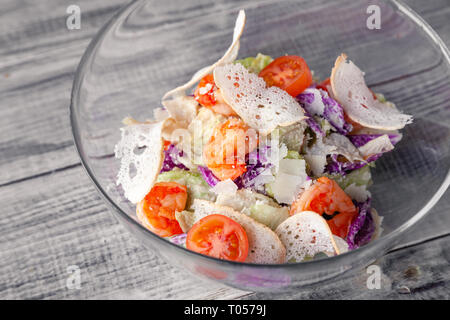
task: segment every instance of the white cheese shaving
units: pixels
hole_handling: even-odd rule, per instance
[[[235,194],[238,189],[237,185],[230,179],[226,179],[228,180],[220,181],[210,190],[213,192],[218,195],[221,194],[227,194],[231,195]]]
[[[341,254],[349,251],[349,247],[347,242],[343,239],[335,235],[333,235],[333,238],[339,251],[339,254]]]
[[[323,174],[327,160],[327,155],[338,154],[343,156],[352,162],[357,160],[362,161],[364,160],[359,151],[351,142],[347,137],[336,133],[333,133],[328,136],[323,138],[318,138],[312,147],[306,148],[306,154],[303,156],[308,163],[314,175],[319,176]]]
[[[197,113],[198,106],[198,102],[194,98],[190,96],[178,96],[173,99],[165,101],[163,104],[167,110],[167,113],[177,122],[178,126],[183,128],[187,128],[188,126],[195,117]]]
[[[308,154],[303,156],[307,162],[311,170],[315,176],[320,176],[323,174],[326,163],[327,165],[326,155],[322,154]]]
[[[271,187],[274,197],[278,203],[291,204],[300,192],[308,186],[311,182],[306,173],[306,164],[305,160],[299,159],[281,159],[279,170]]]
[[[324,114],[325,106],[323,102],[321,93],[318,89],[312,88],[308,88],[303,91],[303,93],[309,93],[314,95],[314,99],[313,100],[309,105],[309,109],[308,110],[310,111],[311,115],[322,115]]]
[[[324,138],[324,144],[328,145],[332,150],[330,154],[338,154],[343,156],[352,162],[356,160],[362,161],[363,159],[360,154],[358,150],[351,142],[348,138],[343,135],[337,133],[333,133],[328,136]]]
[[[391,142],[388,135],[384,133],[384,135],[378,137],[372,140],[371,140],[362,146],[358,148],[359,151],[361,155],[365,158],[366,158],[372,155],[386,152],[390,151],[394,149],[394,147]]]

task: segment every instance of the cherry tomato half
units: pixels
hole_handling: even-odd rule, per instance
[[[181,212],[185,208],[187,199],[187,190],[186,186],[173,182],[161,182],[155,184],[151,190],[142,201],[138,203],[136,211],[137,213],[137,217],[146,228],[162,237],[168,237],[174,235],[184,233],[175,217],[175,211]]]
[[[316,88],[321,89],[325,91],[329,94],[328,88],[331,84],[330,78],[328,78],[326,79],[316,86]]]
[[[166,140],[165,140],[163,144],[164,149],[166,152],[171,144],[171,142]]]
[[[356,208],[351,199],[340,187],[335,181],[325,177],[320,177],[314,184],[301,194],[299,198],[292,204],[290,214],[293,214],[304,211],[313,211],[319,214],[326,219],[332,233],[342,238],[346,237],[351,223],[358,213]]]
[[[186,242],[186,247],[191,250],[199,253],[221,259],[244,262],[248,255],[249,245],[247,235],[242,226],[233,220],[223,215],[213,214],[203,218],[193,225],[187,235]]]
[[[312,75],[310,70],[304,59],[298,56],[281,56],[273,61],[262,70],[259,74],[260,77],[264,78],[268,86],[275,86],[279,87],[287,92],[292,96],[296,96],[302,92],[312,84]]]

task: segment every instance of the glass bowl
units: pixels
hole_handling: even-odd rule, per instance
[[[113,213],[144,245],[164,258],[171,264],[189,271],[193,274],[245,290],[260,291],[288,290],[332,279],[351,272],[359,271],[392,248],[412,225],[427,214],[449,185],[450,148],[450,53],[435,32],[415,13],[400,1],[267,1],[255,3],[251,1],[134,1],[118,12],[101,30],[89,46],[79,65],[74,83],[70,110],[74,139],[82,162],[88,174]],[[120,137],[121,120],[128,115],[140,120],[152,118],[152,109],[160,106],[160,99],[165,92],[187,81],[195,71],[216,61],[230,44],[235,20],[239,9],[246,9],[247,23],[241,41],[240,57],[253,56],[260,52],[277,57],[287,53],[303,56],[320,79],[328,77],[337,56],[344,51],[366,74],[366,80],[374,91],[383,93],[403,111],[414,116],[414,122],[403,130],[404,138],[395,149],[378,160],[373,171],[374,184],[371,188],[373,196],[373,205],[384,218],[382,236],[364,247],[335,257],[302,263],[275,265],[263,265],[229,262],[201,255],[177,246],[147,230],[136,221],[134,205],[124,199],[115,183],[119,162],[114,158],[113,149]],[[373,28],[373,7],[369,5],[377,5],[380,11],[380,29]]]

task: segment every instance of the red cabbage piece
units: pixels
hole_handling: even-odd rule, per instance
[[[322,94],[322,100],[325,106],[324,110],[323,117],[328,120],[331,125],[335,128],[338,133],[345,135],[352,131],[353,128],[351,124],[345,121],[343,108],[338,102],[328,96],[327,92],[320,90]]]
[[[340,162],[337,155],[330,155],[330,160],[326,167],[326,172],[331,173],[338,173],[344,175],[349,172],[360,168],[371,162],[375,161],[381,157],[382,153],[370,155],[365,161],[345,162]],[[349,135],[347,136],[354,146],[358,148],[364,145],[370,141],[381,136],[383,134],[362,134],[360,135]],[[393,145],[397,143],[401,140],[402,136],[401,134],[388,134],[390,140]]]
[[[309,113],[308,111],[305,111],[305,116],[307,116],[306,121],[306,122],[311,129],[316,135],[320,137],[324,137],[326,135],[324,131],[323,131],[321,127],[316,121]]]
[[[358,135],[349,135],[347,136],[352,143],[358,148],[364,145],[370,141],[383,135],[381,134],[362,134]],[[394,145],[396,144],[401,140],[402,136],[401,134],[388,134],[388,136],[393,146]]]
[[[338,155],[334,154],[330,156],[328,164],[326,165],[325,172],[332,174],[335,173],[345,175],[351,171],[358,169],[363,167],[369,163],[374,161],[381,157],[381,154],[376,154],[369,157],[364,161],[344,162],[339,161]]]
[[[273,164],[269,162],[269,158],[270,146],[263,146],[248,154],[246,158],[247,168],[246,172],[236,179],[234,181],[239,189],[244,188],[248,188],[256,190],[261,192],[263,185],[258,185],[258,181],[256,178],[261,174],[265,172],[269,169],[273,167]]]
[[[317,97],[313,92],[304,92],[298,95],[297,98],[298,101],[306,111],[312,115],[317,115],[327,120],[334,129],[339,133],[345,135],[349,133],[352,129],[352,125],[345,121],[344,115],[344,111],[341,105],[335,100],[330,97],[327,92],[321,89],[311,89],[317,91],[318,95],[321,97],[321,101],[315,101]],[[317,104],[321,104],[322,106],[320,109]],[[324,110],[319,112],[319,109]]]
[[[340,162],[337,155],[331,155],[330,160],[326,167],[326,172],[331,173],[338,173],[344,175],[349,172],[360,168],[371,162],[375,161],[381,157],[383,153],[380,153],[369,156],[365,161],[345,162]],[[359,135],[349,135],[347,136],[354,146],[358,148],[364,145],[370,141],[383,135],[381,134],[361,134]],[[394,145],[400,141],[403,135],[400,134],[387,134],[392,144]]]
[[[220,180],[214,175],[210,169],[205,166],[198,166],[198,170],[201,174],[203,178],[208,184],[209,186],[214,187]]]
[[[301,104],[309,107],[315,100],[315,98],[314,93],[310,92],[302,92],[296,97],[297,99]]]
[[[369,198],[364,202],[360,203],[360,202],[353,201],[358,210],[358,215],[352,222],[349,229],[346,240],[349,246],[349,250],[355,249],[370,242],[374,234],[376,228],[374,220],[371,211],[371,198]]]
[[[183,156],[183,151],[176,148],[175,145],[171,144],[167,149],[168,150],[164,150],[164,159],[162,167],[160,172],[162,173],[163,172],[170,171],[176,167],[185,170],[189,170],[187,167],[182,164],[179,160],[179,158]]]
[[[245,188],[249,188],[259,190],[262,186],[257,184],[258,180],[255,180],[259,175],[269,169],[273,166],[268,160],[269,158],[270,146],[265,146],[253,151],[246,156],[246,172],[244,173],[233,181],[239,189]],[[212,187],[213,187],[220,181],[213,173],[210,169],[204,166],[198,166],[198,169],[202,176],[205,181]]]

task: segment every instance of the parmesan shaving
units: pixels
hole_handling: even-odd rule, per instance
[[[390,104],[380,102],[378,99],[374,99],[373,94],[367,86],[364,79],[364,74],[353,62],[348,60],[346,54],[342,54],[337,59],[330,78],[333,95],[342,106],[349,118],[365,127],[386,130],[393,130],[400,129],[412,122],[412,116],[403,114]]]
[[[370,156],[375,154],[379,154],[390,151],[394,149],[394,147],[390,140],[388,135],[384,133],[384,135],[378,137],[372,140],[371,140],[362,146],[358,148],[359,151],[364,158],[368,158]]]

